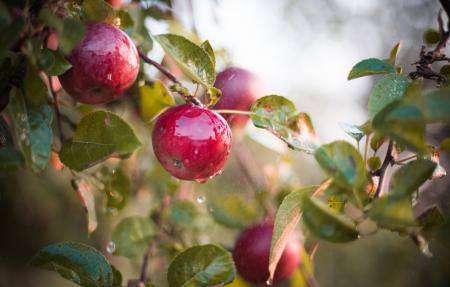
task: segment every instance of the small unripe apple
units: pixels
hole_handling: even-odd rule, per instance
[[[233,257],[238,273],[247,281],[254,284],[265,284],[270,276],[268,271],[270,251],[273,229],[273,223],[269,222],[264,222],[245,229],[239,236],[235,244],[233,252]],[[275,272],[273,283],[279,282],[289,278],[300,263],[301,247],[299,240],[295,237],[291,237],[282,255]]]
[[[113,26],[103,23],[89,23],[86,27],[85,35],[77,47],[73,49],[68,58],[73,67],[59,78],[63,87],[73,98],[83,103],[90,104],[102,104],[110,102],[120,98],[121,94],[132,85],[138,75],[139,67],[139,56],[136,47],[130,38],[121,30]]]
[[[218,102],[214,107],[214,109],[222,109],[241,110],[248,111],[256,100],[263,95],[263,85],[260,79],[255,75],[249,71],[238,67],[230,67],[217,74],[216,81],[214,86],[222,91],[222,94]],[[231,114],[224,114],[224,117],[232,127],[242,127],[248,122],[248,116]]]
[[[166,170],[175,177],[185,180],[194,180],[200,182],[204,182],[222,171],[230,152],[231,142],[231,131],[226,121],[218,114],[208,109],[191,104],[185,104],[169,108],[158,117],[153,130],[152,139],[153,149],[157,158]]]

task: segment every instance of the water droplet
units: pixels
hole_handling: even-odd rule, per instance
[[[206,183],[208,180],[208,178],[204,178],[202,179],[196,179],[195,181],[202,184]]]
[[[20,136],[20,140],[23,141],[27,138],[27,135],[25,133],[21,133]]]
[[[199,150],[197,149],[195,149],[194,152],[195,155],[198,155],[199,154]]]
[[[111,172],[113,174],[117,173],[116,172],[116,169],[112,169]]]
[[[172,159],[172,163],[174,167],[175,166],[177,168],[181,168],[183,167],[183,163],[179,160],[175,159]]]
[[[271,286],[273,283],[273,281],[270,277],[266,282],[267,285]]]
[[[206,199],[205,196],[201,195],[203,196],[198,196],[197,198],[197,202],[200,204],[204,203]]]
[[[112,241],[111,241],[107,244],[106,249],[106,251],[111,254],[115,251],[116,247],[115,243]]]

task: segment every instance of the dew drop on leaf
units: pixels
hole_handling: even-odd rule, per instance
[[[204,197],[206,196],[201,195],[203,196],[198,196],[197,198],[197,202],[200,204],[204,203],[206,198]]]
[[[109,241],[106,247],[106,251],[111,254],[115,251],[116,247],[115,243],[113,241]]]

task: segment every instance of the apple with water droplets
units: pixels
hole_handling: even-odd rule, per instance
[[[90,23],[86,25],[86,29],[84,37],[78,45],[71,52],[68,56],[68,59],[73,67],[59,78],[63,87],[75,100],[88,104],[104,104],[119,99],[121,96],[135,81],[139,71],[140,59],[135,45],[129,37],[122,31],[115,27],[105,23]]]
[[[222,94],[218,102],[214,107],[214,109],[227,109],[248,111],[256,100],[264,94],[262,81],[258,77],[248,70],[236,67],[230,67],[217,74],[216,80],[214,86],[222,91]],[[248,120],[248,116],[232,114],[224,114],[224,117],[232,127],[244,127]]]
[[[248,227],[240,234],[235,244],[233,252],[233,258],[238,272],[244,279],[253,284],[266,284],[269,277],[269,271],[268,271],[270,251],[273,229],[273,223],[268,221]],[[291,236],[277,266],[273,282],[274,283],[280,282],[289,278],[300,263],[301,247],[298,238]]]
[[[114,8],[118,8],[122,6],[122,2],[124,1],[120,0],[107,0],[108,3]]]
[[[222,116],[209,109],[191,104],[182,104],[184,105],[174,106],[167,109],[158,117],[153,130],[152,139],[153,149],[156,156],[159,161],[167,171],[175,177],[184,180],[194,180],[200,182],[204,182],[221,172],[229,155],[232,141],[231,131],[229,126]]]

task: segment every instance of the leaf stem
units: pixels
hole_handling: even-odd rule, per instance
[[[376,192],[375,192],[374,196],[375,198],[379,197],[381,191],[384,178],[387,169],[390,164],[392,164],[393,158],[392,154],[393,146],[393,142],[394,141],[390,140],[388,146],[385,158],[380,169],[377,170],[374,174],[379,176],[379,181]]]
[[[251,116],[252,115],[256,115],[256,113],[249,111],[238,110],[224,109],[218,109],[213,111],[220,114],[234,114],[247,115]]]
[[[365,143],[364,154],[364,160],[365,166],[367,166],[368,152],[368,148],[370,139],[370,135],[366,135]]]

